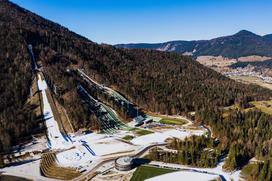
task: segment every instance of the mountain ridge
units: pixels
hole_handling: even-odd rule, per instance
[[[189,41],[179,40],[169,41],[161,43],[141,43],[121,44],[117,44],[113,46],[120,48],[136,48],[153,49],[163,51],[182,53],[186,55],[191,55],[195,57],[208,55],[213,56],[221,56],[231,58],[236,58],[240,57],[253,55],[268,56],[272,56],[272,34],[261,36],[247,30],[242,30],[232,35],[219,37],[208,40],[195,40]]]

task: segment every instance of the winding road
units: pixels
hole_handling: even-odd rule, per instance
[[[89,180],[93,178],[94,177],[100,173],[96,173],[96,170],[103,165],[109,162],[113,161],[118,158],[121,157],[129,156],[134,158],[139,157],[151,148],[153,147],[160,146],[164,146],[168,144],[164,143],[161,143],[159,144],[155,144],[149,145],[141,149],[136,153],[125,154],[121,154],[117,156],[113,156],[106,158],[101,159],[94,167],[84,174],[80,176],[79,177],[74,179],[74,181]]]

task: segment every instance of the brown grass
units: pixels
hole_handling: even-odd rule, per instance
[[[231,76],[230,78],[243,83],[248,84],[254,84],[267,88],[272,90],[272,84],[266,83],[260,79],[255,77],[247,76]]]
[[[251,102],[256,108],[265,113],[272,115],[272,101],[255,101]]]
[[[75,131],[73,127],[66,111],[64,107],[57,102],[59,101],[55,101],[57,110],[58,110],[60,117],[60,118],[62,125],[65,130],[65,132],[70,133],[74,133]]]
[[[46,153],[42,155],[40,166],[41,173],[45,176],[51,178],[65,180],[71,180],[79,176],[80,176],[80,172],[72,168],[61,167],[57,165],[56,154],[53,152],[49,152],[51,153]]]

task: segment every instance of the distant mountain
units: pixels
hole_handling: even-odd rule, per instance
[[[272,41],[272,34],[268,34],[269,35],[262,36],[266,39]]]
[[[121,48],[139,48],[160,50],[162,51],[177,52],[189,55],[198,56],[205,55],[218,56],[222,56],[231,58],[235,58],[245,56],[253,55],[268,56],[272,56],[272,34],[263,36],[260,36],[246,30],[242,30],[235,34],[230,36],[225,36],[209,40],[189,41],[171,41],[163,43],[150,44],[146,43],[132,44],[118,44],[114,46]]]

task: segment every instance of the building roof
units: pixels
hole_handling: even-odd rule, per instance
[[[131,157],[120,157],[122,158],[118,158],[116,161],[117,164],[124,165],[128,165],[132,164],[132,162],[133,158]]]

